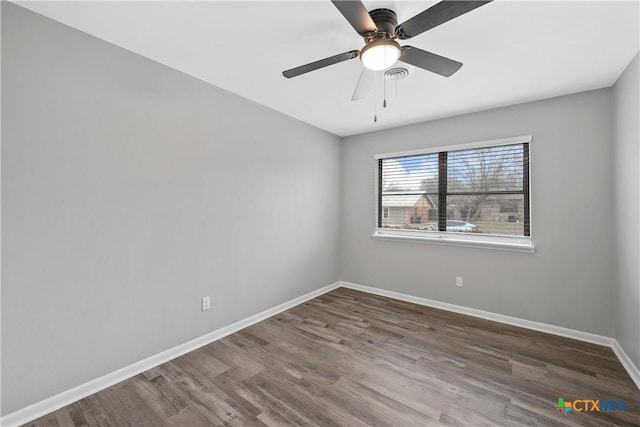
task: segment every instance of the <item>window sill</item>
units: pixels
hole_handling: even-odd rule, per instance
[[[490,236],[480,236],[475,234],[441,233],[417,234],[401,233],[396,233],[385,231],[376,231],[371,237],[376,240],[384,240],[433,244],[446,245],[498,250],[529,253],[535,253],[535,247],[530,239]]]

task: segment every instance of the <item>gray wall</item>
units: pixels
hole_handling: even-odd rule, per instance
[[[611,169],[612,101],[610,88],[582,93],[350,137],[343,140],[342,155],[343,190],[342,195],[342,240],[341,279],[347,281],[521,318],[608,336],[613,333],[613,246],[611,218]],[[516,136],[532,134],[531,155],[532,236],[538,252],[532,254],[429,244],[373,240],[375,197],[374,190],[375,154]],[[464,288],[455,288],[455,276],[464,276]]]
[[[8,3],[2,2],[2,410],[3,415],[336,281],[338,277],[338,251],[340,152],[338,138],[227,92]],[[212,296],[212,311],[200,312],[200,299],[207,294]]]
[[[639,83],[640,77],[639,56],[637,55],[614,86],[614,140],[613,161],[614,203],[616,288],[615,311],[615,337],[636,366],[640,369],[640,230],[639,224],[640,212],[640,179],[639,175],[640,163],[640,127],[639,120],[640,114]]]

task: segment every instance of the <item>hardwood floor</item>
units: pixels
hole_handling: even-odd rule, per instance
[[[340,288],[127,380],[34,421],[28,425],[67,426],[163,426],[235,425],[402,426],[458,425],[479,426],[555,425],[588,426],[640,425],[640,393],[614,354],[609,348],[346,289]],[[567,401],[581,399],[626,401],[626,411],[570,412],[565,416],[553,408],[559,397]]]

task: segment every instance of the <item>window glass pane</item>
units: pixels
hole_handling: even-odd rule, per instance
[[[484,195],[460,196],[447,196],[447,231],[457,231],[516,236],[524,236],[524,195],[508,195],[482,194]]]
[[[435,223],[436,227],[434,231],[437,230],[437,217],[438,213],[437,202],[437,196],[423,195],[392,195],[382,195],[382,228],[403,229],[415,229],[426,230],[431,223]]]
[[[387,193],[402,192],[409,192],[432,193],[437,194],[438,190],[438,153],[424,155],[401,157],[386,159],[382,159],[382,190],[383,194]]]
[[[523,191],[523,144],[518,144],[475,149],[452,151],[448,152],[447,171],[447,189],[448,193],[465,192],[517,191]]]
[[[378,159],[379,182],[377,227],[386,229],[407,230],[417,237],[420,231],[459,233],[475,233],[476,237],[462,238],[475,240],[483,234],[508,237],[530,237],[528,196],[529,192],[528,176],[529,168],[528,163],[529,155],[527,143],[512,144],[416,155],[410,155]],[[439,176],[446,177],[447,183],[438,183]],[[404,233],[391,233],[388,235],[404,235]],[[461,239],[449,235],[450,239]]]

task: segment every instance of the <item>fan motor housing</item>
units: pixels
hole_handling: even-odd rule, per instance
[[[397,26],[397,14],[393,10],[386,8],[380,8],[370,11],[369,14],[374,22],[379,31],[377,34],[383,33],[382,34],[384,38],[393,38],[395,34],[395,29]],[[374,36],[374,38],[380,38],[379,36],[377,37]]]

